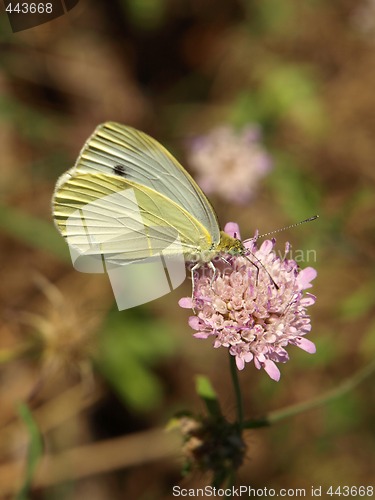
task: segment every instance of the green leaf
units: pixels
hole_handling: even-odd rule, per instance
[[[18,407],[18,413],[22,421],[23,421],[27,428],[30,439],[27,457],[25,476],[22,487],[16,497],[17,500],[27,500],[28,496],[28,492],[30,488],[35,470],[43,452],[43,442],[37,425],[30,410],[26,404],[22,403]]]
[[[196,377],[196,389],[197,393],[204,402],[206,406],[207,410],[210,415],[214,417],[218,417],[222,416],[220,405],[218,400],[217,395],[208,378],[204,376],[200,375]]]

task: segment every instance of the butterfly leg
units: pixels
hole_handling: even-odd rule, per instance
[[[258,280],[260,269],[261,266],[263,269],[268,275],[273,286],[275,286],[276,290],[279,290],[279,287],[275,281],[262,262],[250,251],[244,256],[252,265],[254,265],[257,271],[256,272],[256,285],[258,285]],[[253,260],[249,258],[249,254],[255,259]]]
[[[192,290],[191,298],[192,302],[192,309],[195,314],[194,301],[195,283],[194,276],[194,272],[202,265],[198,262],[191,268],[191,272]]]
[[[195,286],[194,272],[201,267],[202,267],[202,263],[198,261],[191,269],[192,290],[191,300],[194,305],[194,300]],[[212,261],[207,262],[209,268],[213,271],[213,274],[210,283],[211,288],[216,277],[218,272],[217,269],[212,262]],[[193,311],[195,312],[194,306],[193,307]]]
[[[213,270],[213,274],[210,283],[211,289],[212,287],[212,285],[216,277],[217,273],[218,272],[216,267],[214,265],[212,261],[209,261],[208,266]]]

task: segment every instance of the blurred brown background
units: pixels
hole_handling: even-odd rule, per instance
[[[85,445],[78,468],[69,467],[69,455],[62,456],[54,474],[40,474],[42,485],[29,492],[29,498],[151,499],[172,497],[172,485],[191,487],[208,485],[210,478],[199,473],[180,479],[181,460],[174,458],[174,445],[159,431],[178,410],[204,411],[194,391],[194,375],[202,373],[212,380],[228,418],[234,413],[234,398],[226,365],[227,353],[212,349],[210,341],[194,340],[187,324],[188,312],[178,307],[179,298],[190,294],[190,282],[161,299],[129,311],[117,312],[106,276],[80,274],[73,269],[65,243],[53,227],[50,204],[56,178],[73,164],[84,142],[97,124],[110,119],[134,126],[154,136],[175,154],[187,169],[186,150],[189,140],[223,123],[240,128],[251,122],[261,126],[264,145],[273,158],[274,167],[249,204],[241,206],[210,196],[222,225],[230,219],[240,223],[243,238],[252,236],[257,227],[262,234],[318,213],[320,220],[277,236],[280,250],[288,239],[295,249],[316,250],[316,262],[300,263],[319,270],[312,291],[319,298],[312,309],[313,329],[309,337],[318,347],[314,356],[289,348],[291,362],[280,366],[282,377],[278,384],[250,365],[239,374],[248,418],[320,395],[370,362],[375,352],[375,271],[375,201],[374,197],[375,117],[375,4],[370,0],[333,2],[189,0],[115,0],[108,2],[83,0],[66,15],[40,26],[13,34],[4,12],[0,19],[0,127],[1,259],[0,301],[2,309],[0,331],[0,491],[5,497],[18,490],[27,475],[27,418],[19,418],[18,404],[26,401],[43,435],[44,452],[57,456]],[[238,484],[274,488],[374,484],[375,453],[374,416],[374,377],[338,400],[270,427],[249,432],[247,458],[239,473]],[[108,439],[115,440],[103,450],[96,445]]]

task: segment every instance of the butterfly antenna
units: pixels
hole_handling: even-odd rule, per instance
[[[299,222],[292,224],[276,230],[259,235],[253,238],[251,238],[247,241],[255,240],[255,241],[261,238],[277,233],[293,228],[305,223],[310,222],[320,217],[318,216],[320,215],[315,215]]]
[[[262,262],[248,249],[246,255],[244,255],[257,269],[257,276],[259,273],[260,266],[267,273],[271,281],[277,290],[279,290],[279,287],[275,281]],[[304,223],[312,221],[320,217],[316,215],[309,218],[299,222],[284,227],[261,235],[257,235],[253,238],[247,239],[243,243],[250,241],[256,241],[260,238],[286,230],[300,225]],[[255,262],[249,258],[250,254],[257,262]]]

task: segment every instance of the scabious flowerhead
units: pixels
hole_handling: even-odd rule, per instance
[[[311,331],[310,317],[307,313],[307,307],[315,303],[315,296],[304,291],[312,286],[310,282],[317,276],[315,269],[308,267],[300,271],[295,260],[285,258],[289,251],[288,243],[283,257],[278,256],[274,250],[275,240],[265,240],[259,248],[255,239],[243,242],[249,253],[245,256],[225,256],[227,263],[225,270],[216,269],[215,277],[204,275],[194,277],[194,294],[192,298],[183,298],[178,302],[181,307],[194,309],[196,315],[189,317],[189,324],[196,332],[194,336],[200,339],[212,338],[214,348],[227,347],[231,355],[235,356],[237,368],[242,370],[246,363],[253,361],[257,369],[263,368],[273,380],[278,381],[281,375],[276,363],[288,361],[289,357],[286,348],[290,343],[310,353],[315,353],[315,345],[304,336]],[[225,228],[226,232],[231,228],[230,232],[239,234],[237,225],[230,223]]]
[[[214,476],[221,478],[226,477],[241,466],[246,452],[246,446],[237,423],[231,423],[227,421],[222,417],[203,416],[185,415],[181,415],[174,419],[169,428],[179,428],[183,435],[184,439],[183,456],[184,454],[186,462],[184,468],[186,472],[190,472],[195,469],[213,472]]]
[[[252,197],[260,180],[271,169],[272,161],[261,142],[261,135],[259,127],[250,124],[239,133],[229,126],[223,126],[214,129],[206,135],[197,138],[191,142],[187,158],[188,162],[197,174],[197,181],[205,193],[216,193],[229,201],[240,204],[247,203]]]

